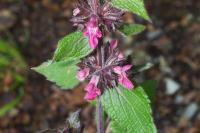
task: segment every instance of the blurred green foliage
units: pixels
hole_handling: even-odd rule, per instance
[[[7,103],[3,103],[3,107],[1,104],[0,109],[0,116],[2,116],[13,108],[20,102],[23,95],[23,86],[25,79],[26,71],[25,71],[27,67],[25,62],[22,57],[18,51],[15,47],[15,46],[8,42],[3,40],[0,40],[0,95],[4,95],[4,93],[14,93],[15,97],[13,100]]]

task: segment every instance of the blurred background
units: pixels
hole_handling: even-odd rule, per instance
[[[73,90],[67,91],[61,90],[56,86],[48,81],[42,76],[29,69],[51,58],[56,47],[58,39],[75,30],[75,29],[69,21],[75,0],[0,0],[0,133],[32,133],[50,128],[54,129],[65,126],[65,121],[69,114],[77,109],[82,108],[81,116],[86,127],[85,133],[95,133],[95,123],[93,115],[95,108],[84,100],[83,101],[84,93],[82,84]],[[134,77],[140,81],[147,79],[155,79],[158,83],[156,90],[156,94],[152,104],[153,107],[154,117],[159,133],[200,133],[200,37],[200,0],[147,0],[146,6],[152,19],[153,23],[148,23],[131,14],[124,15],[127,21],[135,20],[144,24],[148,27],[144,32],[136,36],[125,39],[120,36],[122,45],[121,45],[127,54],[131,54],[135,64],[140,64],[146,62],[154,62],[155,66],[143,73]]]

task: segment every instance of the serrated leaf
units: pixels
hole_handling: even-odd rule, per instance
[[[133,90],[128,90],[121,86],[120,86],[116,89],[107,89],[101,97],[102,103],[106,111],[112,120],[116,122],[124,131],[124,133],[156,133],[156,129],[151,115],[152,115],[151,107],[150,106],[150,102],[147,96],[143,90],[141,86],[137,87]]]
[[[39,66],[32,69],[39,73],[43,75],[49,80],[56,83],[59,86],[63,88],[68,89],[72,88],[78,84],[79,82],[76,78],[77,68],[76,63],[77,65],[77,61],[75,61],[69,60],[71,61],[66,61],[54,62],[50,61],[46,62]]]
[[[129,11],[134,13],[142,17],[147,20],[150,20],[150,18],[145,8],[144,1],[142,0],[112,0],[110,1],[113,6]]]
[[[85,37],[84,37],[82,32],[75,32],[68,35],[62,39],[58,42],[58,46],[55,52],[53,60],[56,61],[62,61],[67,59],[67,60],[71,59],[76,60],[74,59],[79,59],[86,56],[87,55],[92,52],[92,50],[89,45],[88,43],[88,39]]]
[[[157,82],[154,80],[149,80],[145,81],[139,85],[144,89],[144,90],[148,96],[151,101],[152,101],[155,95],[155,93]]]
[[[124,35],[128,36],[135,35],[143,31],[144,31],[145,27],[144,25],[138,24],[131,24],[125,23],[127,24],[122,24],[124,25],[120,26],[119,31],[123,33]]]

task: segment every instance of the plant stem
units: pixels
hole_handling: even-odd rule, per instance
[[[104,133],[104,129],[103,116],[103,109],[101,101],[99,97],[97,99],[96,112],[97,116],[96,120],[97,118],[97,133]]]

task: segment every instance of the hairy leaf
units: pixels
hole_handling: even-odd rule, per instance
[[[39,66],[32,69],[39,73],[43,75],[49,80],[56,83],[59,86],[63,88],[68,89],[73,87],[75,86],[80,82],[76,79],[77,67],[76,65],[77,61],[75,61],[69,60],[71,61],[66,61],[54,62],[50,61],[46,62]]]
[[[144,1],[142,0],[112,0],[110,1],[112,5],[125,10],[130,11],[142,17],[147,20],[150,20],[150,17],[149,17],[144,5]]]
[[[112,133],[123,133],[124,131],[116,122],[112,121],[111,122],[111,127]]]
[[[117,87],[119,88],[111,89],[107,89],[104,93],[101,98],[103,105],[106,111],[110,117],[117,125],[125,131],[122,132],[127,133],[156,133],[156,128],[153,121],[151,112],[152,113],[150,105],[150,102],[147,96],[143,90],[141,86],[137,87],[133,90],[128,90],[121,86]]]
[[[55,52],[53,60],[56,61],[62,61],[67,59],[67,60],[71,59],[76,60],[74,59],[79,59],[86,56],[87,55],[91,52],[92,52],[92,50],[89,45],[88,43],[88,39],[85,37],[84,37],[82,32],[75,32],[68,35],[62,39],[58,42],[58,46]]]
[[[123,24],[119,29],[119,31],[123,33],[124,35],[128,36],[135,35],[143,31],[144,31],[145,27],[144,25],[138,24],[130,24],[126,23],[128,24]]]

